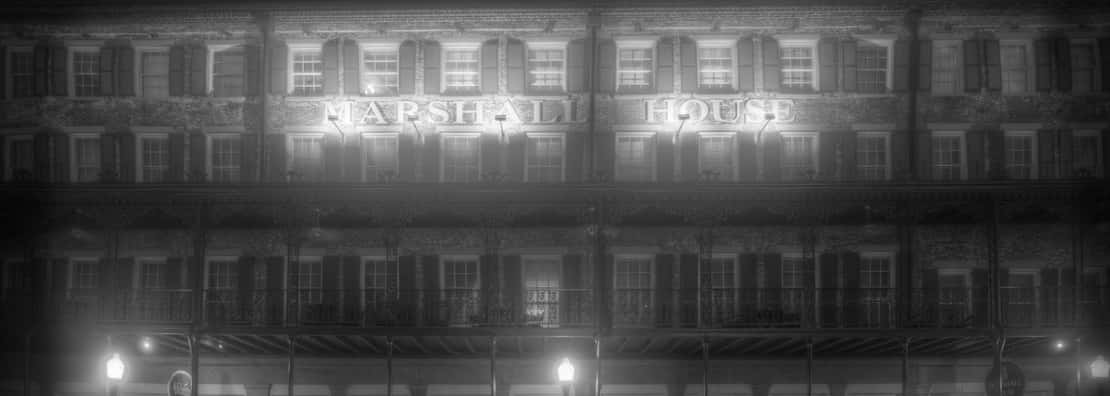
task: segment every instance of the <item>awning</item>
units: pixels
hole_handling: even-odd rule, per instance
[[[517,385],[510,385],[509,392],[509,396],[562,396],[562,390],[559,385],[551,384],[521,384]]]
[[[346,393],[347,396],[383,396],[387,395],[387,386],[384,384],[355,384],[348,387]],[[407,384],[392,384],[391,395],[394,396],[410,396],[411,392]]]
[[[330,396],[330,388],[326,385],[307,385],[294,385],[294,396]],[[284,384],[276,384],[271,386],[270,396],[284,396],[288,395],[288,386]]]
[[[771,396],[802,396],[807,395],[807,384],[775,384],[770,387],[768,394]],[[826,396],[830,394],[829,387],[825,384],[812,384],[812,395],[824,395]]]
[[[750,385],[746,384],[709,384],[709,395],[714,396],[751,396],[752,393]],[[688,384],[685,389],[683,396],[700,396],[704,395],[702,384]]]
[[[898,383],[881,383],[877,384],[848,384],[845,388],[845,395],[847,396],[882,395],[897,395],[902,393],[902,384]]]
[[[427,391],[427,396],[490,396],[490,384],[481,385],[465,384],[433,384],[428,386]]]
[[[601,396],[667,396],[667,389],[666,385],[660,384],[602,384]]]

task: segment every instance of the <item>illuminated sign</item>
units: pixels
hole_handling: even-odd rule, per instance
[[[787,99],[757,99],[737,100],[715,99],[704,100],[700,99],[667,99],[665,100],[648,100],[644,101],[646,119],[649,123],[665,121],[679,121],[678,114],[690,114],[689,121],[705,121],[723,123],[762,123],[765,119],[765,114],[770,113],[774,114],[776,122],[792,122],[794,118],[794,101]]]
[[[441,124],[483,124],[494,121],[495,115],[506,115],[506,122],[537,124],[557,124],[578,123],[586,121],[578,117],[576,100],[549,100],[507,101],[499,102],[483,100],[437,101],[421,102],[401,100],[399,101],[358,101],[324,102],[325,122],[333,117],[340,123],[359,125],[388,125],[408,122],[410,116],[416,116],[420,121]]]
[[[167,384],[168,396],[190,396],[192,391],[192,380],[191,375],[187,372],[179,369],[172,374]]]

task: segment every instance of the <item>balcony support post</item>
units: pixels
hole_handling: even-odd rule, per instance
[[[990,386],[998,386],[998,395],[1003,395],[1003,386],[1004,380],[1002,364],[1004,350],[1006,342],[1006,337],[1002,329],[999,329],[994,341],[993,367],[996,369],[999,374],[997,378],[995,379],[996,383]]]
[[[196,208],[195,218],[193,220],[193,244],[192,261],[188,279],[189,283],[188,288],[192,290],[192,323],[194,329],[203,327],[206,317],[203,288],[205,260],[208,238],[208,225],[209,207],[207,203],[200,203]],[[198,373],[191,373],[194,377],[194,384],[198,376]]]
[[[595,334],[593,339],[595,356],[594,387],[594,391],[593,396],[600,396],[602,388],[601,377],[602,370],[601,349],[601,340],[599,335]]]
[[[387,381],[386,388],[386,396],[392,396],[393,374],[393,351],[394,345],[392,336],[387,336],[386,339],[387,348],[386,355],[387,355],[386,366]]]
[[[199,396],[199,391],[200,375],[199,370],[200,348],[197,335],[191,332],[186,336],[190,354],[190,373],[191,377],[190,396]]]
[[[1075,396],[1081,396],[1082,370],[1085,366],[1081,354],[1081,345],[1082,339],[1077,336],[1075,340],[1075,379],[1076,383],[1075,388]]]
[[[287,396],[295,396],[294,387],[295,354],[295,337],[290,334],[287,338]]]
[[[814,358],[814,352],[813,339],[809,337],[806,342],[807,360],[807,396],[813,396],[814,368],[813,364]]]
[[[991,311],[988,315],[989,322],[988,326],[1000,331],[1003,326],[1001,287],[1002,282],[1001,277],[998,249],[999,244],[998,225],[999,221],[998,217],[999,201],[992,196],[987,201],[988,208],[986,208],[988,213],[987,226],[987,251],[989,288],[988,295],[988,303]]]
[[[710,370],[709,361],[709,344],[706,338],[702,338],[701,343],[703,366],[703,372],[702,379],[703,391],[702,396],[709,396],[709,374]]]
[[[496,369],[496,354],[497,340],[495,336],[491,336],[489,339],[489,346],[490,350],[489,359],[490,366],[489,368],[490,396],[497,396]]]
[[[909,396],[910,389],[909,380],[909,358],[911,337],[906,337],[902,339],[901,350],[902,354],[901,359],[901,396]]]

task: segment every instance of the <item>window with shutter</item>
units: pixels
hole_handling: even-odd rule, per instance
[[[398,135],[393,133],[387,134],[377,133],[379,134],[363,134],[363,141],[364,165],[363,182],[377,182],[395,180],[398,174],[399,167],[398,150]]]
[[[654,80],[655,57],[654,50],[655,42],[650,40],[616,40],[617,50],[617,91],[631,91],[642,92],[652,88]]]
[[[7,162],[5,169],[5,180],[26,181],[31,177],[34,165],[33,156],[33,140],[31,135],[16,135],[6,137],[5,142],[5,158]]]
[[[890,134],[886,132],[859,132],[856,137],[856,174],[858,179],[872,181],[889,180],[891,172],[890,168]]]
[[[169,81],[170,59],[169,48],[137,48],[138,76],[139,89],[137,91],[141,96],[151,98],[161,98],[169,96]]]
[[[366,304],[371,307],[386,308],[380,305],[394,302],[398,298],[400,286],[399,267],[397,260],[390,260],[386,257],[362,257],[363,275],[362,286]]]
[[[72,167],[71,174],[74,182],[83,183],[95,182],[99,180],[100,174],[101,160],[100,156],[101,152],[100,139],[98,135],[74,135],[72,138],[71,149],[72,153],[70,162]]]
[[[70,91],[73,96],[82,97],[89,97],[101,95],[100,86],[101,81],[100,76],[100,52],[99,48],[93,47],[69,47],[71,63],[70,76],[71,87]]]
[[[398,94],[399,84],[399,61],[400,57],[399,50],[399,43],[368,43],[362,42],[360,46],[362,59],[361,64],[361,90],[364,95],[373,96],[393,96]]]
[[[696,39],[697,51],[697,85],[699,90],[712,91],[729,91],[734,90],[736,85],[735,70],[736,40],[718,40]]]
[[[443,43],[442,63],[443,87],[444,93],[465,94],[477,94],[480,87],[480,58],[479,43]]]
[[[480,180],[480,164],[481,153],[480,136],[476,134],[449,133],[441,135],[441,161],[442,167],[441,182],[476,182]]]
[[[932,151],[932,174],[934,180],[963,180],[967,178],[966,160],[965,137],[962,131],[934,131],[932,135],[931,147]]]
[[[1102,162],[1101,153],[1102,143],[1099,131],[1095,130],[1078,130],[1073,132],[1073,165],[1076,177],[1102,177]]]
[[[1033,76],[1030,70],[1033,63],[1033,52],[1031,49],[1032,43],[1028,40],[1004,40],[1000,42],[1000,50],[1002,90],[1003,93],[1012,94],[1024,93],[1028,92],[1031,85],[1030,80]]]
[[[21,98],[34,96],[34,76],[33,53],[31,47],[15,47],[9,49],[8,57],[9,61],[9,73],[10,83],[9,85],[12,98]]]
[[[699,133],[698,138],[698,169],[700,177],[709,181],[732,181],[734,177],[734,133]]]
[[[893,310],[893,287],[892,254],[886,253],[865,252],[861,254],[859,265],[859,278],[860,296],[864,305],[864,321],[865,327],[877,327],[889,325],[890,315]],[[855,290],[848,290],[850,294]]]
[[[299,49],[290,51],[292,59],[291,75],[293,80],[292,84],[293,90],[292,94],[296,96],[317,96],[323,94],[323,69],[322,50],[307,50]]]
[[[534,255],[528,255],[521,258],[526,296],[525,319],[528,325],[547,327],[558,327],[561,279],[562,261],[560,256]]]
[[[320,304],[323,300],[323,262],[321,257],[315,256],[313,257],[299,257],[297,265],[296,283],[298,296],[298,301],[305,304]]]
[[[818,134],[810,132],[782,132],[781,137],[782,154],[780,158],[781,164],[781,174],[782,180],[811,180],[818,172]]]
[[[214,97],[237,97],[245,95],[245,73],[246,57],[243,45],[208,45],[208,73],[210,91]]]
[[[1095,61],[1094,42],[1091,40],[1071,40],[1070,48],[1072,83],[1072,92],[1083,93],[1095,90]]]
[[[1036,148],[1036,141],[1034,131],[1006,131],[1004,143],[1006,173],[1010,179],[1033,179],[1037,178],[1037,167],[1035,166],[1037,157]]]
[[[564,153],[564,135],[560,133],[549,134],[539,133],[529,133],[526,138],[525,155],[526,168],[525,177],[525,182],[550,183],[557,183],[563,181]]]
[[[933,94],[944,95],[953,95],[962,93],[963,89],[962,78],[962,42],[958,40],[934,40],[932,51],[932,81],[931,90]]]
[[[527,42],[527,82],[529,90],[543,92],[557,92],[565,90],[566,82],[566,42]]]
[[[867,93],[885,93],[892,89],[893,83],[893,59],[891,55],[893,46],[893,40],[862,39],[857,42],[856,53],[856,75],[857,91]]]
[[[208,172],[212,182],[221,183],[236,183],[240,181],[241,171],[242,146],[241,135],[235,134],[208,135],[209,155],[209,167]]]
[[[614,258],[613,311],[613,322],[624,324],[645,324],[652,323],[654,310],[652,302],[654,281],[653,276],[653,256],[623,255]]]
[[[138,151],[137,155],[138,181],[144,183],[158,183],[165,182],[169,168],[169,140],[168,135],[140,135],[137,147]]]
[[[137,260],[137,269],[139,272],[138,280],[140,289],[148,290],[155,289],[165,289],[168,285],[168,266],[165,258],[141,258]]]
[[[781,70],[781,89],[787,92],[795,92],[806,93],[818,91],[818,79],[817,40],[800,40],[784,39],[779,41],[779,50]]]
[[[655,180],[655,161],[656,151],[653,134],[645,133],[618,133],[616,137],[615,153],[616,157],[614,178],[618,181],[631,182],[649,182]]]
[[[290,181],[299,182],[319,182],[324,180],[323,136],[319,134],[291,134],[288,139],[288,177]]]

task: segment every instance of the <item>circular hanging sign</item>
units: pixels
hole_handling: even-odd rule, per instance
[[[985,389],[988,396],[1022,396],[1024,391],[1025,383],[1025,378],[1020,368],[1015,364],[1011,362],[1002,362],[1001,367],[995,365],[988,374],[985,383]],[[999,380],[1001,374],[1001,392],[999,388]]]
[[[191,375],[187,372],[179,369],[172,374],[167,384],[168,396],[191,396],[193,385]]]

